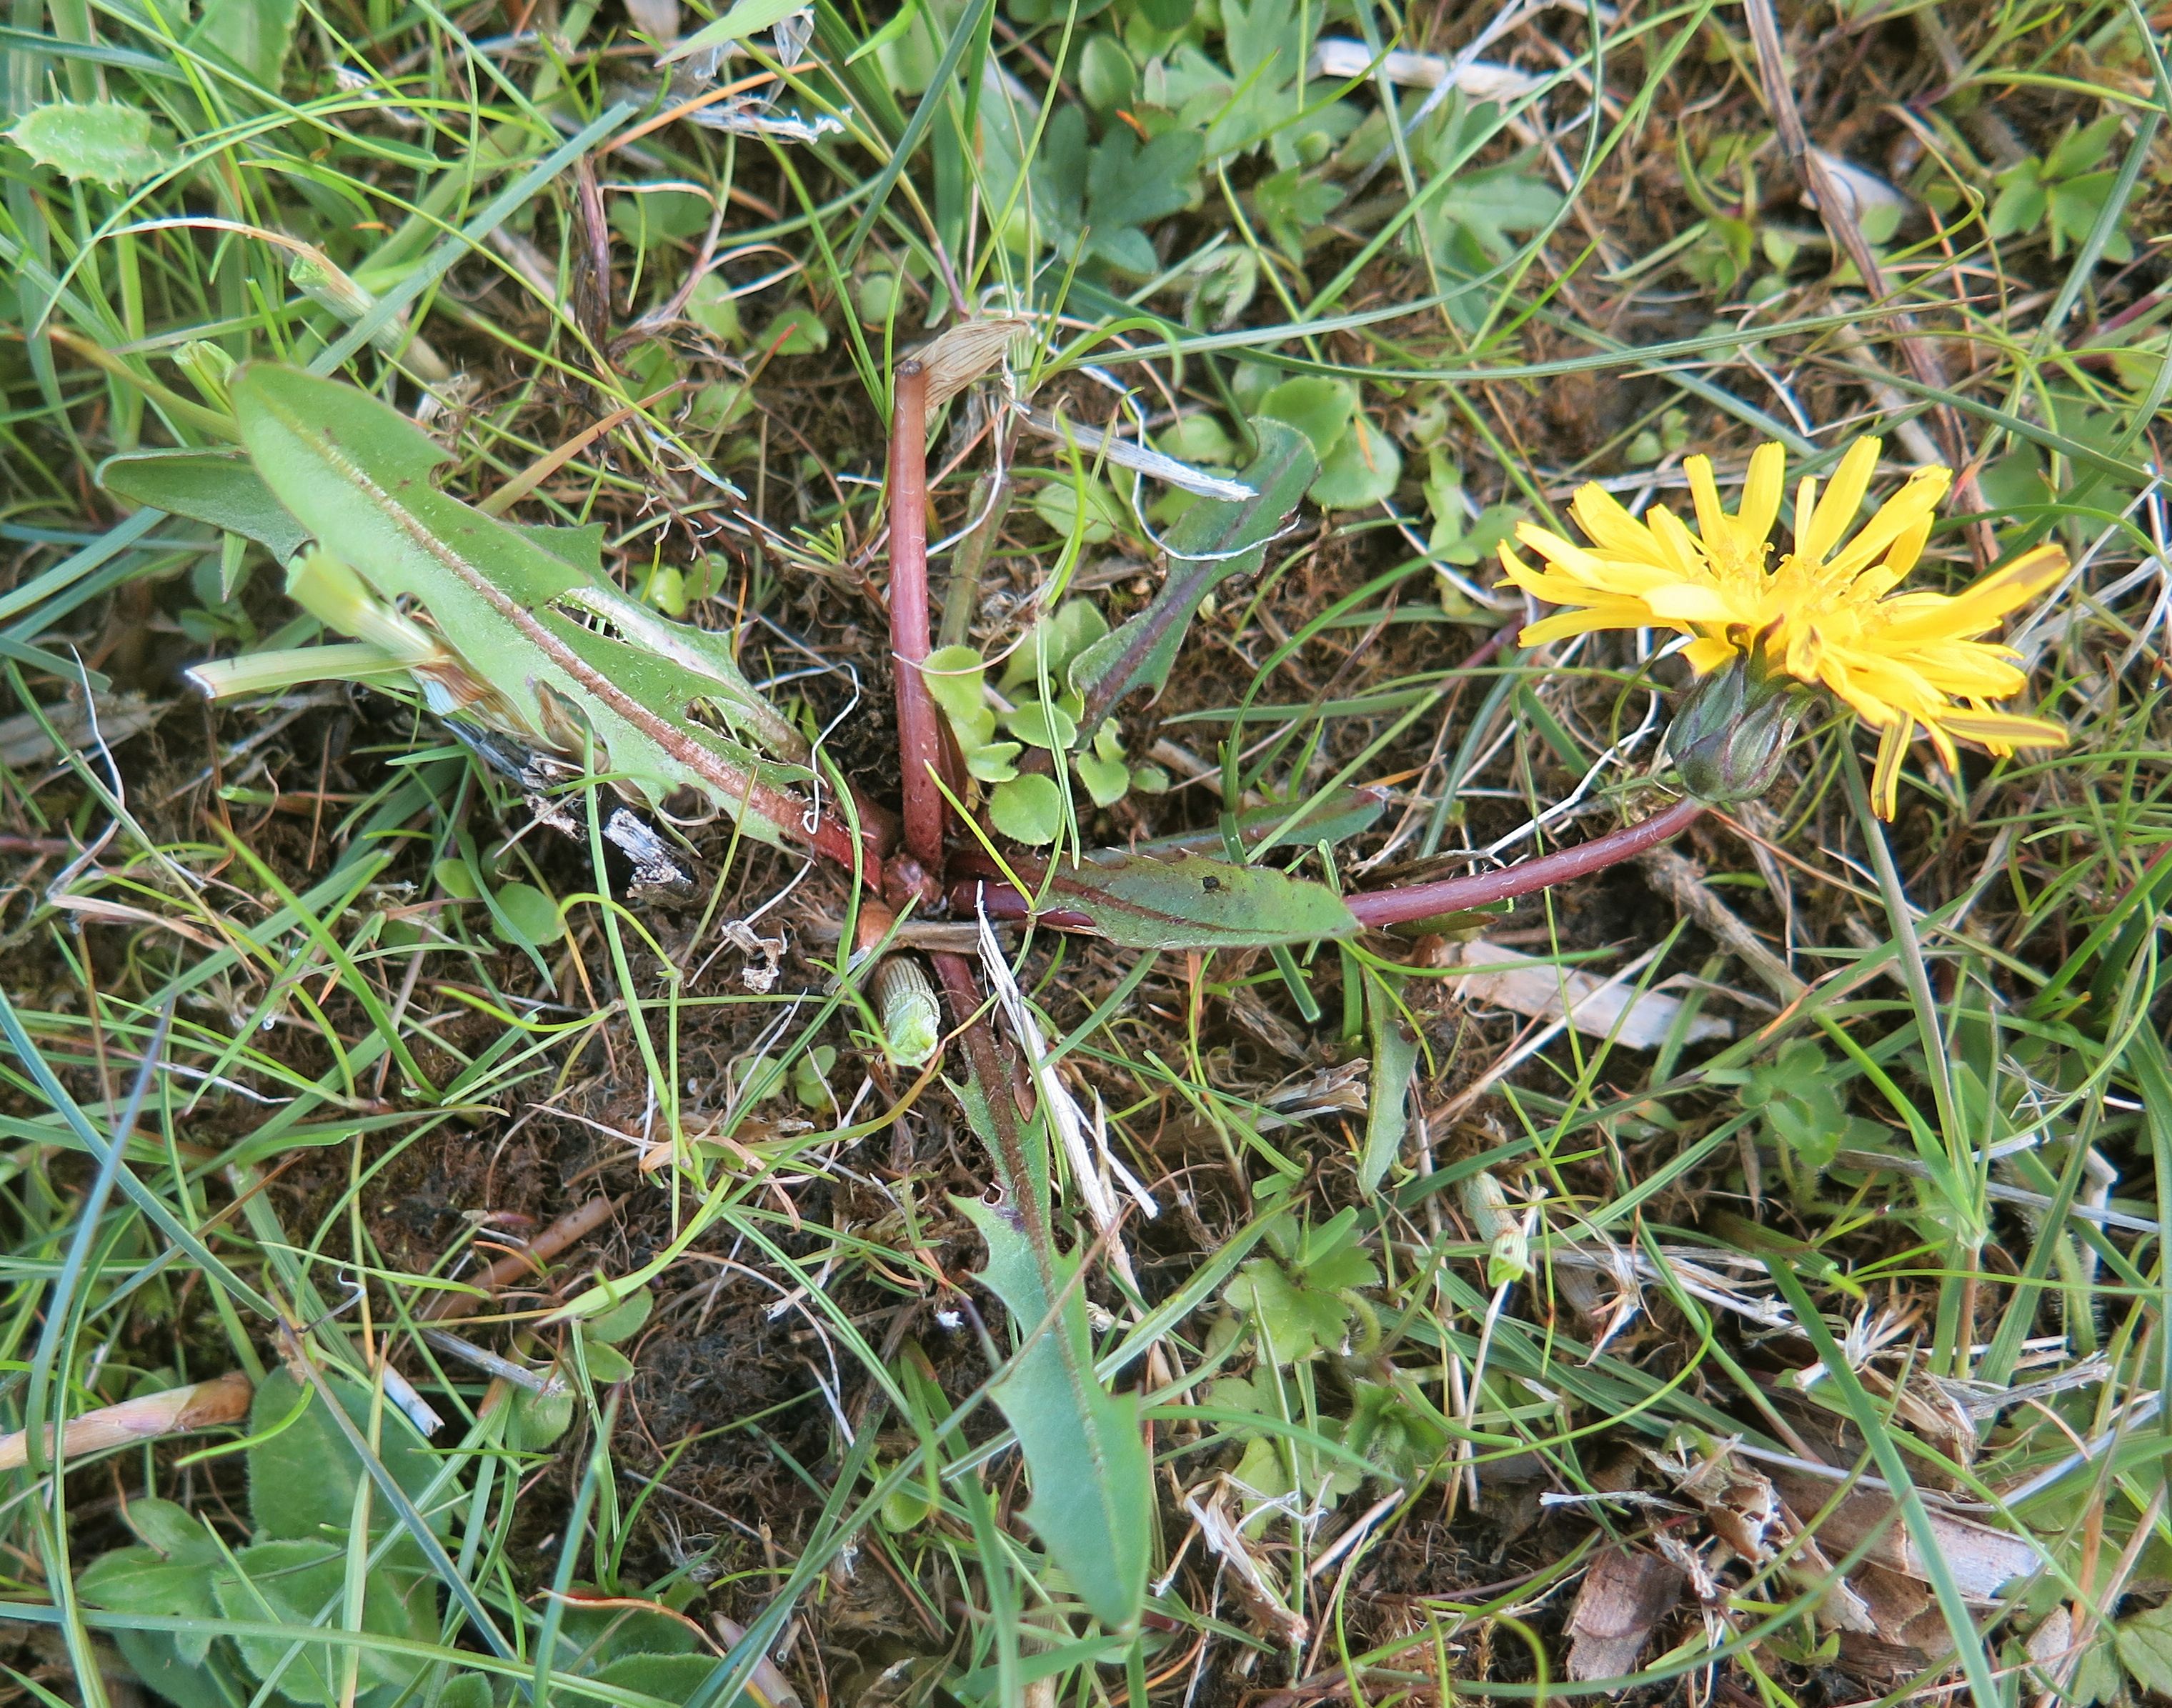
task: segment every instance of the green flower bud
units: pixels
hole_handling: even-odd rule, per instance
[[[1717,805],[1759,797],[1771,786],[1810,696],[1804,685],[1784,673],[1769,669],[1760,652],[1738,655],[1724,667],[1697,680],[1678,712],[1666,737],[1666,751],[1676,764],[1685,790],[1695,798]]]
[[[927,1061],[940,1046],[943,1033],[940,1010],[932,981],[917,959],[908,953],[885,955],[874,969],[871,982],[883,1028],[885,1052],[894,1066],[916,1069]]]

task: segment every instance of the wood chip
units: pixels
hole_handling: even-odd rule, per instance
[[[1653,1554],[1612,1548],[1599,1555],[1587,1572],[1567,1626],[1573,1641],[1567,1663],[1570,1677],[1579,1681],[1626,1677],[1633,1670],[1657,1623],[1675,1607],[1686,1579],[1678,1566]]]

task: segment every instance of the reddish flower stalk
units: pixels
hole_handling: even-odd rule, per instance
[[[1378,928],[1476,908],[1575,879],[1635,857],[1674,838],[1704,811],[1702,803],[1686,798],[1645,819],[1570,848],[1524,861],[1498,871],[1355,894],[1347,899],[1351,910],[1367,927]]]
[[[1353,894],[1347,898],[1351,911],[1366,927],[1376,929],[1473,909],[1581,878],[1647,851],[1678,835],[1705,810],[1699,802],[1685,799],[1642,821],[1573,847],[1494,872]],[[992,920],[1020,920],[1032,914],[1024,898],[1008,883],[976,879],[951,885],[949,894],[954,910],[966,916],[982,908]],[[1090,929],[1086,915],[1057,908],[1033,915],[1041,925],[1057,929]]]
[[[927,551],[927,501],[926,461],[927,374],[918,360],[899,363],[894,373],[894,413],[890,454],[890,572],[889,597],[900,749],[903,768],[903,816],[906,848],[928,873],[940,874],[948,807],[937,784],[943,747],[937,709],[919,669],[931,649]]]

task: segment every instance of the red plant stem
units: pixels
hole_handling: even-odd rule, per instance
[[[497,1260],[468,1283],[479,1290],[473,1292],[441,1292],[416,1312],[417,1318],[442,1322],[472,1314],[491,1302],[490,1295],[523,1279],[543,1274],[551,1260],[604,1225],[624,1200],[601,1194],[562,1217],[542,1231],[523,1249]]]
[[[1472,909],[1578,878],[1635,857],[1672,839],[1704,812],[1702,803],[1685,799],[1642,821],[1576,846],[1491,873],[1353,894],[1347,899],[1352,913],[1366,927],[1375,929]],[[1061,930],[1089,930],[1091,922],[1084,914],[1061,908],[1034,913],[1019,891],[1009,884],[977,878],[950,886],[949,897],[954,913],[967,917],[983,909],[992,921],[1034,919],[1039,925]]]
[[[1005,881],[976,878],[949,885],[948,894],[954,916],[970,920],[983,910],[992,921],[1033,920],[1039,925],[1058,930],[1092,931],[1091,919],[1082,912],[1067,909],[1046,909],[1035,911],[1015,887]]]
[[[1527,860],[1495,872],[1354,894],[1347,899],[1352,912],[1368,927],[1378,928],[1478,907],[1578,878],[1638,855],[1672,839],[1704,812],[1703,803],[1686,798],[1645,819],[1568,849]]]
[[[894,816],[855,788],[852,792],[861,823],[857,844],[852,829],[841,816],[828,811],[818,813],[808,834],[809,845],[816,854],[832,861],[848,872],[856,867],[856,851],[871,876],[879,871],[895,845],[897,829]]]
[[[1032,1186],[1012,1078],[987,1019],[978,1017],[985,1000],[974,958],[938,951],[928,956],[944,988],[956,1023],[962,1028],[962,1039],[973,1079],[977,1082],[994,1130],[998,1164],[1011,1196],[1006,1208],[1024,1230],[1048,1282],[1056,1279],[1048,1260],[1052,1249],[1050,1231]]]
[[[927,873],[940,877],[948,808],[937,782],[942,756],[940,723],[919,667],[931,649],[927,551],[926,373],[920,362],[907,359],[894,373],[894,413],[890,452],[890,572],[889,596],[900,749],[903,769],[903,814],[906,848]]]

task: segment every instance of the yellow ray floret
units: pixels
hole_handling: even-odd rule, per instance
[[[1724,509],[1708,457],[1685,461],[1696,527],[1659,505],[1637,518],[1595,484],[1580,489],[1569,508],[1588,546],[1528,524],[1517,529],[1519,542],[1544,561],[1536,568],[1504,546],[1500,556],[1512,583],[1562,610],[1524,628],[1524,646],[1604,628],[1662,627],[1688,637],[1685,657],[1701,676],[1741,656],[1831,694],[1882,733],[1874,795],[1881,814],[1892,815],[1901,757],[1918,729],[1952,767],[1957,737],[1999,753],[2063,745],[2068,734],[2056,721],[1995,712],[1987,702],[2013,697],[2026,686],[2019,654],[1982,636],[2062,577],[2068,562],[2058,547],[2039,546],[1958,594],[1895,591],[1917,562],[1952,475],[1942,466],[1919,470],[1859,528],[1854,527],[1879,459],[1880,440],[1864,437],[1850,446],[1825,488],[1807,476],[1796,487],[1793,546],[1770,561],[1785,485],[1782,448],[1768,443],[1753,453],[1738,510]]]

